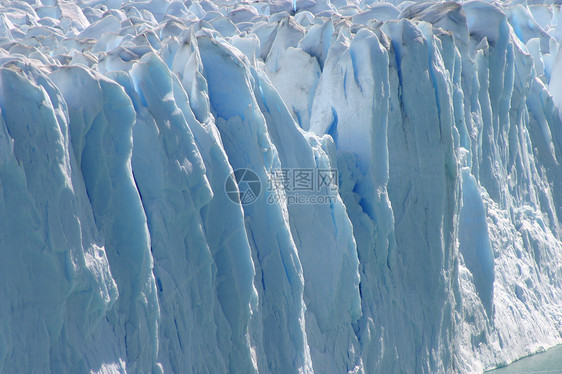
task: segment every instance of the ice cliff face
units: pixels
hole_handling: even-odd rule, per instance
[[[558,53],[560,6],[513,2],[503,6],[482,1],[412,3],[288,0],[254,3],[155,0],[145,1],[3,1],[0,21],[0,372],[206,373],[476,373],[562,342],[562,122],[562,55]],[[287,172],[308,172],[315,182],[313,191],[301,190],[298,202],[291,187],[272,178]],[[258,180],[258,192],[236,203],[237,190]],[[326,183],[327,171],[337,176],[337,184]],[[245,180],[237,170],[248,170],[253,179]]]

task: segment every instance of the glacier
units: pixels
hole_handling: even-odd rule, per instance
[[[0,5],[0,373],[480,373],[562,343],[562,99],[561,4],[539,0],[442,2],[347,0],[212,1],[208,0],[8,0]],[[317,188],[297,191],[275,177],[290,172],[311,176]],[[231,199],[248,188],[239,171],[250,171],[260,186],[244,199]],[[333,183],[326,183],[326,171],[337,175]]]

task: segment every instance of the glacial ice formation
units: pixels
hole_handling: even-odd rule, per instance
[[[212,1],[146,0],[9,0],[0,5],[0,373],[478,373],[562,342],[562,66],[560,5],[538,1],[396,2],[337,0]],[[300,191],[307,204],[295,202],[287,184],[270,183],[275,175],[287,171],[310,171],[315,178],[323,171],[337,171],[337,189],[317,182],[317,191]],[[262,183],[254,201],[232,201],[225,189],[238,169],[252,170]]]

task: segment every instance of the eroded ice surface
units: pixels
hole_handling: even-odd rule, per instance
[[[322,0],[230,1],[12,0],[0,6],[0,372],[201,373],[478,373],[560,343],[562,316],[562,122],[562,71],[560,5],[532,1],[501,4],[477,0],[462,3]],[[306,170],[315,175],[337,169],[338,184],[299,193],[308,204],[291,202],[294,191],[282,183],[271,184],[272,177],[284,171]],[[225,189],[238,188],[229,177],[238,169],[250,169],[261,182],[261,189],[251,204],[235,203]],[[310,203],[319,194],[325,200]]]

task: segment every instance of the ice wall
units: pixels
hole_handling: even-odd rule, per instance
[[[559,6],[515,2],[503,6],[477,0],[463,3],[283,0],[251,3],[199,1],[15,1],[1,4],[0,35],[0,372],[261,373],[478,373],[561,342],[562,304],[562,170],[561,73]],[[286,183],[273,183],[275,175],[301,170],[316,176],[337,169],[337,183],[299,192],[300,203]],[[234,183],[235,170],[249,169],[261,183],[251,201],[231,199],[247,182]]]

